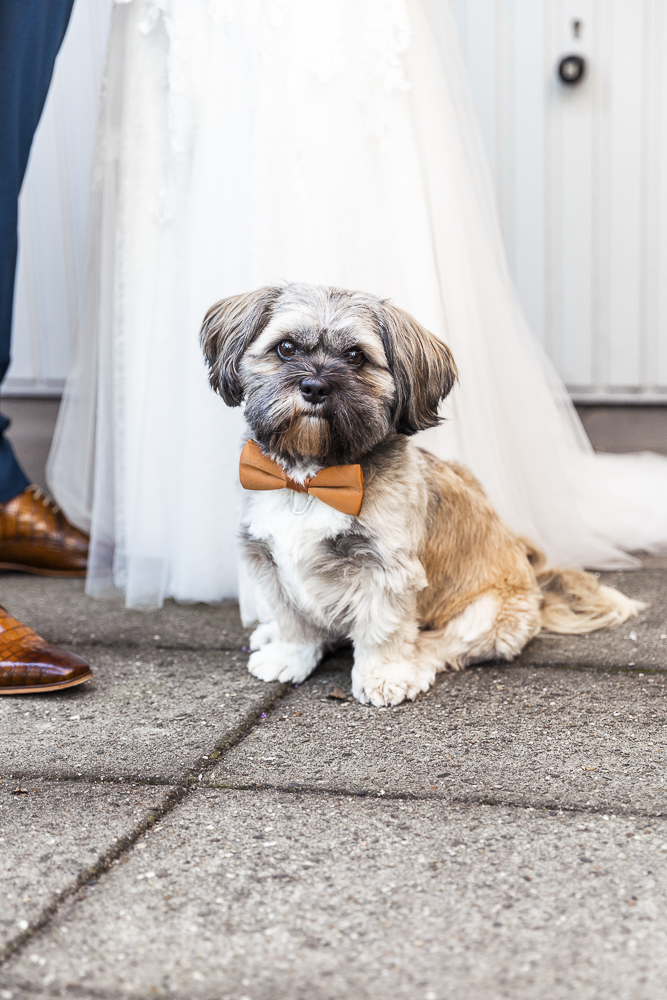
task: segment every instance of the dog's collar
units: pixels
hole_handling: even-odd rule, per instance
[[[245,490],[265,490],[288,489],[316,497],[329,506],[345,514],[358,516],[363,502],[364,486],[363,472],[360,465],[347,465],[325,468],[301,484],[289,478],[277,463],[265,455],[254,441],[248,440],[243,449],[240,460],[239,473],[240,482]]]

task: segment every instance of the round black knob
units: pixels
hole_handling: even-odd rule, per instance
[[[584,77],[586,70],[586,63],[583,57],[579,55],[567,55],[561,59],[558,65],[558,76],[563,83],[569,86],[573,86],[579,83]]]

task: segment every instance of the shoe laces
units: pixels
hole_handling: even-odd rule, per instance
[[[56,514],[61,512],[61,509],[57,503],[49,496],[45,493],[37,485],[33,484],[26,489],[30,493],[46,507],[50,509]]]

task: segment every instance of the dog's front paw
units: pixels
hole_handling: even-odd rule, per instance
[[[435,672],[408,660],[391,662],[379,661],[364,664],[360,669],[355,665],[352,674],[352,690],[354,697],[363,703],[370,703],[377,707],[398,705],[406,699],[414,700],[420,692],[427,692],[435,678]]]
[[[319,644],[309,644],[305,645],[274,640],[251,654],[248,663],[248,669],[256,677],[265,681],[300,682],[306,679],[316,666],[321,656],[322,648]]]
[[[276,641],[279,637],[279,624],[275,621],[259,624],[250,637],[249,644],[252,651],[261,649],[270,643]]]

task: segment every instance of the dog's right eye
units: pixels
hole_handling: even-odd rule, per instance
[[[296,345],[292,342],[288,340],[284,340],[278,345],[277,350],[278,355],[283,359],[288,359],[292,357],[296,354]]]

